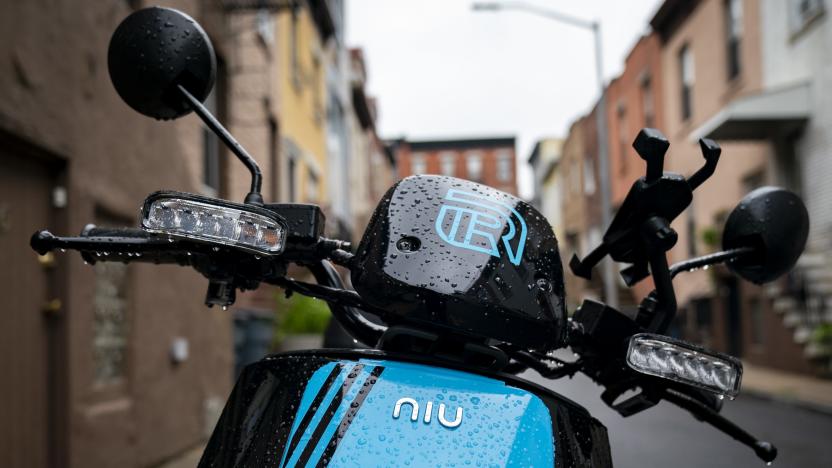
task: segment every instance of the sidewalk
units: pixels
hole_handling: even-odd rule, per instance
[[[751,365],[743,363],[744,370],[742,380],[741,394],[749,395],[795,405],[832,415],[832,380],[828,380]]]

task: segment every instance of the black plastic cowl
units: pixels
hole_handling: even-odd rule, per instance
[[[533,349],[553,349],[563,345],[566,319],[563,274],[556,238],[546,219],[530,205],[516,197],[474,182],[443,176],[413,176],[400,181],[388,191],[376,209],[357,251],[352,272],[352,283],[361,296],[371,304],[387,311],[386,320],[391,323],[406,323],[417,327],[466,335],[479,339],[494,339]]]

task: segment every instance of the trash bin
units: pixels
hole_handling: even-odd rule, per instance
[[[265,311],[249,309],[234,309],[234,336],[235,358],[235,380],[245,366],[259,360],[272,351],[272,346],[274,330],[274,313],[270,311]]]

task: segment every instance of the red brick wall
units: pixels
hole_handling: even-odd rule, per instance
[[[653,119],[652,126],[663,131],[662,79],[660,45],[657,35],[653,33],[640,39],[627,57],[624,70],[620,76],[609,85],[607,93],[608,143],[609,147],[611,190],[613,207],[622,202],[634,180],[644,175],[646,165],[631,145],[638,131],[647,125],[645,113],[642,84],[645,77],[649,77],[653,100]],[[626,128],[622,128],[619,112],[623,108],[626,116]],[[622,139],[627,145],[621,145]]]
[[[632,142],[640,129],[647,126],[643,86],[644,79],[648,76],[653,99],[653,117],[652,126],[664,132],[663,115],[661,53],[659,37],[654,32],[641,38],[628,55],[622,74],[609,85],[607,92],[608,147],[611,193],[613,208],[619,206],[625,197],[634,181],[645,174],[646,165],[632,147]],[[647,278],[631,289],[633,300],[638,301],[653,289],[652,278]],[[626,117],[622,120],[620,113],[622,108]],[[622,122],[627,125],[622,128]]]
[[[482,176],[479,182],[505,192],[517,195],[517,183],[516,152],[514,146],[481,146],[473,145],[468,147],[460,148],[456,145],[451,145],[447,148],[433,148],[429,150],[413,150],[408,142],[404,142],[397,149],[397,166],[400,178],[413,175],[412,162],[414,152],[424,155],[427,166],[426,174],[441,174],[441,159],[440,154],[447,152],[453,152],[456,156],[456,162],[454,176],[459,178],[470,179],[466,164],[466,156],[471,152],[476,151],[482,155]],[[507,150],[511,157],[511,165],[512,169],[510,178],[506,181],[499,181],[497,171],[497,153]]]

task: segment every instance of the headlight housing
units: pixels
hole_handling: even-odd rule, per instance
[[[701,388],[733,399],[739,392],[742,374],[742,364],[738,359],[722,354],[709,351],[689,343],[660,335],[641,333],[633,336],[630,341],[626,359],[628,366],[639,372]]]
[[[286,223],[279,215],[259,206],[235,203],[181,192],[156,192],[146,199],[142,208],[141,226],[145,231],[209,243],[226,245],[265,255],[279,255],[283,250],[287,233]]]

